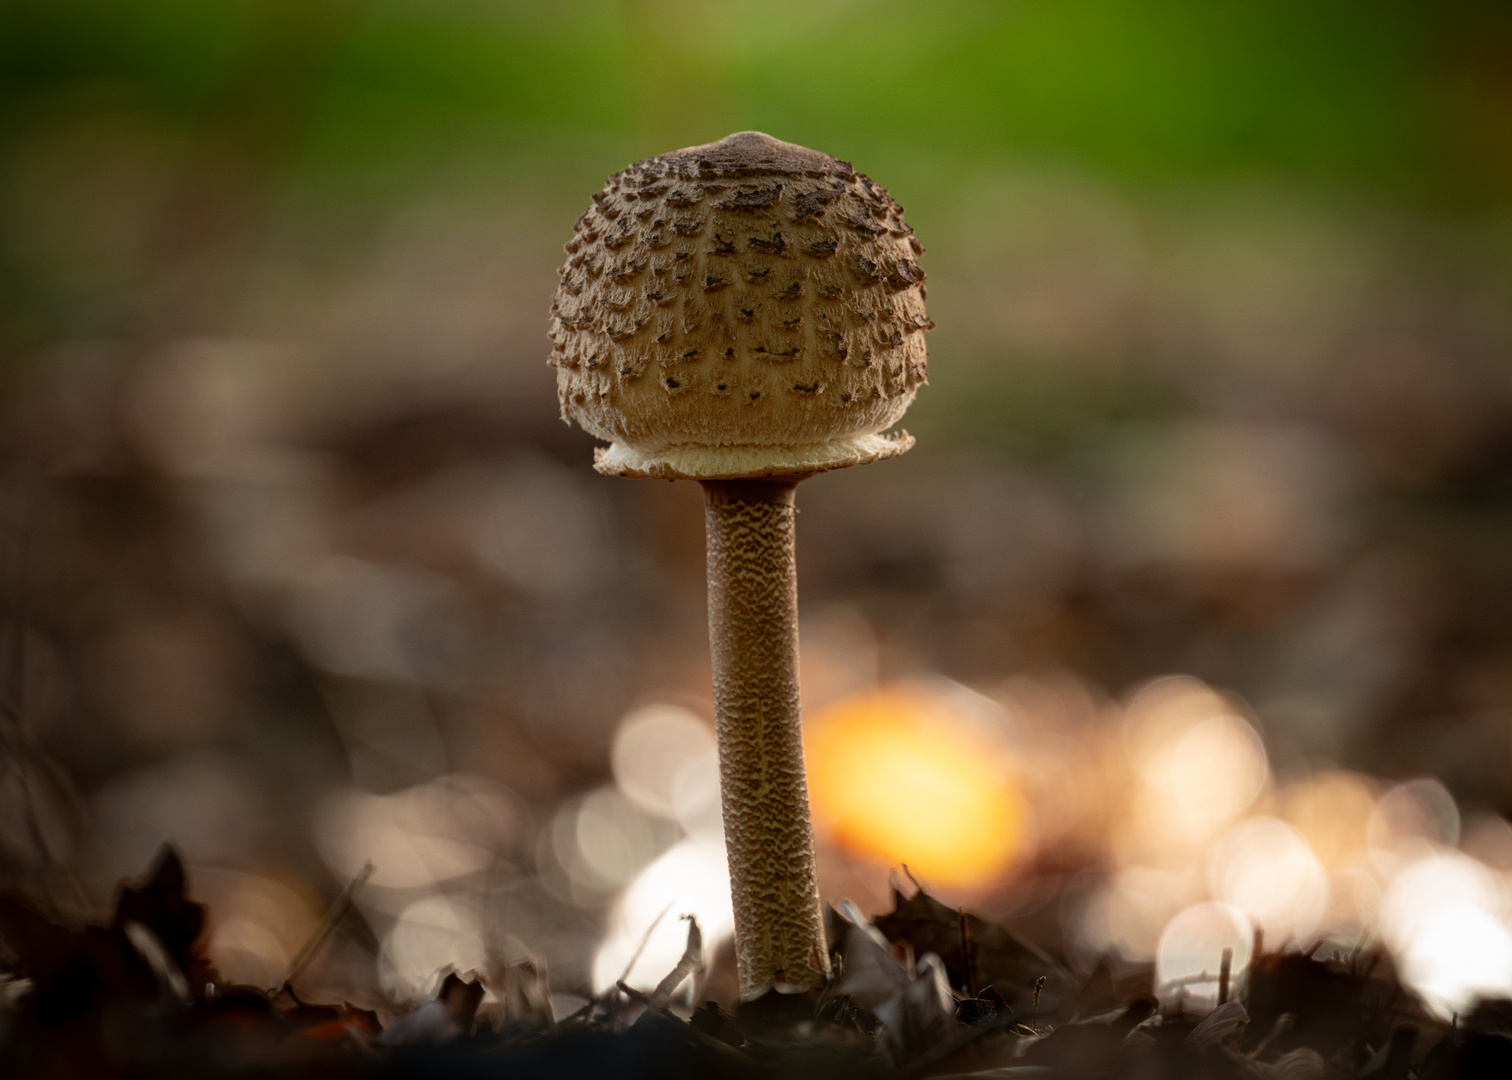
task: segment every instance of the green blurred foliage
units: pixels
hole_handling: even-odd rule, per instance
[[[487,198],[521,200],[560,233],[605,174],[648,154],[753,127],[850,158],[889,184],[930,246],[971,235],[957,219],[979,178],[1005,166],[1072,170],[1157,204],[1212,186],[1254,180],[1455,222],[1500,215],[1512,186],[1512,14],[1491,0],[1233,4],[1180,0],[726,0],[511,0],[0,0],[0,345],[7,370],[25,369],[53,342],[67,338],[164,339],[225,320],[208,287],[274,240],[267,209],[294,194],[314,209],[285,227],[306,257],[360,258],[365,230],[441,177],[469,173]],[[1012,373],[1013,393],[981,387],[949,407],[964,426],[983,408],[1030,444],[1172,398],[1170,387],[1068,378],[1049,370]],[[16,192],[56,182],[32,164],[37,146],[70,139],[89,148],[73,172],[96,176],[67,205],[138,200],[97,227],[86,210],[49,225]]]
[[[321,109],[304,150],[310,159],[381,161],[414,148],[416,132],[478,122],[527,139],[550,132],[618,136],[639,154],[753,125],[846,153],[920,154],[971,161],[1015,152],[1064,156],[1124,175],[1158,180],[1237,170],[1295,170],[1423,196],[1501,197],[1507,191],[1509,15],[1500,4],[1386,2],[1214,4],[1188,0],[940,0],[927,4],[882,0],[737,0],[716,5],[679,0],[566,0],[550,4],[472,0],[226,0],[212,4],[175,0],[8,0],[2,5],[5,115],[11,135],[61,104],[123,94],[172,123],[202,118],[251,51],[261,53],[260,87],[273,94],[280,79],[303,77],[301,55],[324,21],[340,20],[343,31],[318,72]]]

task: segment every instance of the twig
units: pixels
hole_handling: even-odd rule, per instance
[[[1233,952],[1232,948],[1223,948],[1221,956],[1217,1004],[1221,1006],[1227,1003],[1229,995],[1229,990]]]
[[[616,983],[620,984],[627,980],[635,964],[643,953],[649,942],[650,938],[659,924],[675,903],[677,898],[670,900],[667,904],[649,925],[635,950]]]
[[[1033,993],[1033,1011],[1030,1028],[1037,1034],[1037,1018],[1041,993],[1047,981],[1047,977],[1042,975],[1036,981]]]
[[[558,1022],[559,1026],[565,1026],[578,1020],[588,1017],[600,1001],[599,997],[589,998],[585,1004]]]
[[[648,995],[634,988],[623,980],[617,980],[616,987],[634,1002],[650,1010],[662,1013],[670,1017],[671,1013],[666,1013],[665,1009],[655,1006]]]
[[[595,1008],[601,1006],[608,1010],[616,989],[624,990],[630,973],[648,945],[650,938],[657,927],[676,902],[674,897],[657,915],[648,926],[621,974],[613,986],[594,996],[590,997],[586,1004],[559,1022],[564,1025],[589,1016]],[[637,999],[631,994],[632,1001]]]
[[[663,1009],[670,1003],[672,996],[685,979],[703,967],[702,950],[702,935],[696,916],[690,914],[682,917],[689,922],[686,948],[681,958],[668,975],[663,978],[650,995],[651,1002],[659,1009]]]
[[[296,955],[286,976],[275,994],[290,987],[291,983],[309,962],[350,909],[358,893],[365,885],[375,869],[374,863],[369,859],[331,905]]]

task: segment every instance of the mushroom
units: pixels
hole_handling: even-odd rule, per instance
[[[551,334],[562,416],[610,444],[595,453],[595,469],[612,476],[698,480],[706,495],[708,601],[722,807],[732,891],[741,997],[748,1001],[768,991],[803,992],[830,978],[804,773],[799,710],[794,498],[797,484],[815,473],[898,455],[914,444],[906,433],[888,434],[926,379],[924,276],[916,260],[923,250],[887,192],[845,161],[755,132],[741,132],[714,143],[651,157],[610,178],[575,227],[552,307]]]

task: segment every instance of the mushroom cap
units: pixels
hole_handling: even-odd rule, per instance
[[[611,444],[596,452],[596,469],[611,475],[666,478],[727,479],[802,475],[893,456],[913,445],[907,433],[882,434],[902,416],[927,376],[925,286],[916,258],[924,251],[886,191],[844,161],[756,132],[741,132],[712,143],[648,158],[611,177],[576,224],[552,307],[551,334],[562,416]]]

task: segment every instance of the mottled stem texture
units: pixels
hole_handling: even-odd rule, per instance
[[[799,992],[823,985],[831,975],[814,867],[814,846],[805,780],[799,708],[794,481],[703,481],[706,498],[708,604],[723,818],[732,891],[741,998],[748,1001],[774,988],[782,992]]]

